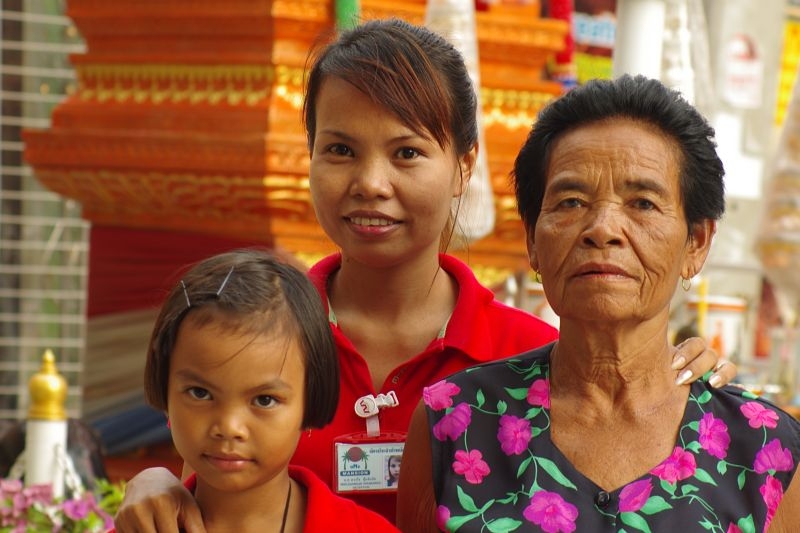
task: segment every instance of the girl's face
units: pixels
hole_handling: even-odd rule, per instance
[[[301,348],[295,339],[284,335],[270,336],[232,332],[213,323],[198,327],[189,315],[180,327],[170,363],[168,386],[168,412],[174,444],[179,454],[198,475],[198,497],[219,492],[244,492],[262,489],[270,495],[269,487],[274,487],[284,499],[288,474],[287,466],[301,434],[304,409],[305,371]]]
[[[330,77],[322,83],[316,103],[317,124],[310,164],[310,189],[317,218],[328,236],[340,247],[345,258],[379,267],[395,265],[428,254],[437,255],[441,235],[450,214],[451,200],[463,193],[474,161],[474,151],[459,159],[450,147],[443,150],[435,140],[418,135],[395,116],[348,83],[336,77]]]
[[[388,460],[388,466],[389,474],[392,479],[397,479],[400,474],[401,462],[401,458],[394,457]]]

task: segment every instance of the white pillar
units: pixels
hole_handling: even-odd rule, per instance
[[[635,75],[640,74],[650,78],[660,79],[661,75],[663,37],[665,18],[665,0],[617,0],[615,39],[612,61],[612,74],[614,78],[627,74]]]

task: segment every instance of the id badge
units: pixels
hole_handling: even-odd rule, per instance
[[[405,432],[393,432],[381,433],[375,437],[370,437],[365,431],[340,436],[334,440],[334,492],[351,494],[356,493],[383,493],[396,491],[401,467],[401,462],[406,436]]]

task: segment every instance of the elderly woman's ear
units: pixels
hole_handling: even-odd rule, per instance
[[[687,247],[687,253],[682,275],[686,279],[690,279],[701,271],[708,255],[713,237],[716,231],[716,221],[709,219],[704,219],[691,225]]]

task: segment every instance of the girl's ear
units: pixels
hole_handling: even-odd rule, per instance
[[[453,195],[453,197],[459,197],[465,192],[475,167],[479,148],[477,143],[468,151],[459,157],[460,178],[456,184]]]

